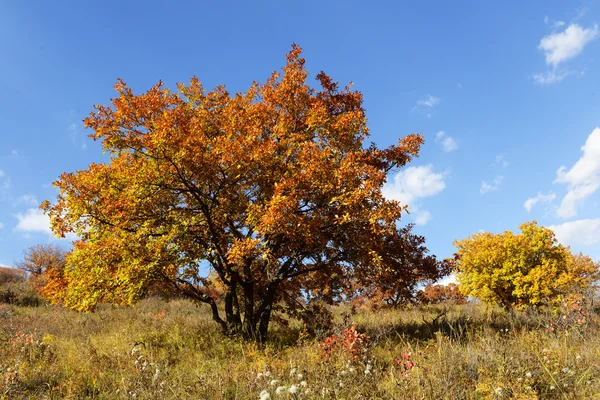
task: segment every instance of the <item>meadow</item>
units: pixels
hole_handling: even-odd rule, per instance
[[[26,306],[0,303],[0,399],[11,399],[398,399],[600,399],[600,314],[594,307],[572,304],[558,311],[532,311],[513,313],[481,304],[443,304],[397,308],[365,309],[345,305],[332,308],[333,324],[315,324],[309,331],[297,321],[275,318],[266,344],[249,343],[233,337],[224,337],[210,317],[209,310],[182,299],[166,300],[156,297],[143,300],[134,307],[100,306],[95,313],[79,313],[51,305]]]

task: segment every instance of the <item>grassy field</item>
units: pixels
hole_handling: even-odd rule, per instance
[[[354,346],[334,345],[326,355],[321,345],[323,338],[310,337],[294,320],[287,326],[273,323],[269,343],[262,347],[220,335],[206,310],[184,300],[165,301],[156,298],[145,300],[133,308],[103,307],[93,314],[76,313],[56,306],[22,307],[0,303],[0,399],[46,399],[81,398],[116,399],[475,399],[600,399],[600,318],[596,312],[582,318],[582,312],[512,314],[475,304],[417,307],[398,310],[356,311],[346,306],[334,309],[335,323],[332,334],[356,325]]]

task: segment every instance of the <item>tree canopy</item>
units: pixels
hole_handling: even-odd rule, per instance
[[[15,263],[15,267],[35,277],[42,275],[46,271],[53,269],[63,269],[64,263],[65,251],[60,246],[51,244],[36,244],[23,251],[23,260]]]
[[[64,274],[66,251],[59,246],[54,244],[36,244],[23,251],[23,260],[15,263],[15,267],[29,274],[29,278],[38,292],[48,299],[55,299],[60,302],[61,297],[60,293],[64,290],[65,286]]]
[[[467,298],[461,293],[457,284],[453,283],[446,284],[448,285],[436,284],[429,285],[418,292],[417,297],[418,301],[422,304],[438,304],[446,302],[451,302],[457,304],[463,304],[467,302]]]
[[[80,238],[67,258],[69,267],[65,271],[67,289],[60,295],[67,306],[80,310],[92,310],[99,301],[130,305],[157,284],[211,306],[213,318],[227,334],[239,332],[249,339],[265,340],[274,302],[328,290],[351,280],[365,283],[374,274],[397,261],[402,249],[403,232],[396,226],[406,206],[382,197],[381,189],[389,172],[408,163],[419,151],[423,138],[415,133],[399,140],[398,144],[384,149],[363,144],[368,134],[361,93],[348,86],[342,89],[323,71],[316,76],[320,89],[311,88],[306,82],[308,73],[299,47],[293,45],[281,74],[274,72],[265,83],[253,83],[246,92],[230,95],[223,85],[207,92],[196,77],[179,86],[175,94],[160,83],[138,96],[120,79],[115,87],[118,94],[110,106],[98,106],[84,122],[111,158],[106,164],[91,164],[88,169],[63,174],[55,184],[60,191],[54,204],[46,201],[41,207],[50,217],[54,234],[76,233]],[[217,307],[214,288],[217,283],[223,291],[224,313]],[[419,265],[404,270],[409,283]]]
[[[389,254],[382,267],[374,271],[366,271],[369,279],[365,279],[355,288],[355,294],[372,304],[383,303],[394,307],[404,304],[417,302],[417,286],[432,283],[451,273],[454,268],[454,259],[438,260],[435,255],[430,255],[425,243],[425,238],[412,232],[413,225],[410,224],[399,229],[399,235],[388,238],[387,247],[394,248],[394,252]]]
[[[485,232],[476,234],[455,243],[458,250],[457,275],[460,290],[467,295],[471,295],[484,301],[501,305],[506,308],[517,308],[527,306],[538,306],[552,303],[563,298],[573,291],[584,288],[598,278],[599,266],[589,257],[571,254],[570,249],[558,243],[552,230],[538,225],[535,221],[520,225],[521,234],[515,234],[509,231],[499,234]]]

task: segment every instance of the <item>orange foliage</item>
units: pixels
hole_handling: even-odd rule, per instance
[[[346,358],[352,361],[357,361],[359,358],[366,350],[370,340],[369,336],[365,334],[357,332],[354,326],[350,328],[342,331],[341,335],[331,335],[319,343],[322,350],[322,359],[329,359],[334,352],[339,352]]]
[[[53,300],[58,302],[61,298],[66,286],[66,282],[64,277],[65,261],[66,252],[59,245],[45,244],[47,245],[38,244],[26,249],[23,253],[23,261],[16,262],[15,266],[21,270],[29,273],[29,277],[33,285],[42,296],[49,300]]]
[[[385,199],[380,191],[390,170],[402,167],[418,154],[423,138],[413,133],[385,150],[363,143],[368,137],[362,94],[348,86],[342,89],[323,71],[316,76],[320,89],[310,87],[300,47],[293,45],[282,73],[273,73],[265,83],[253,83],[246,92],[232,95],[222,85],[207,92],[196,78],[178,86],[179,94],[163,87],[162,81],[144,94],[136,94],[120,79],[115,87],[118,93],[111,106],[98,106],[85,121],[93,139],[100,141],[111,159],[105,164],[91,164],[88,169],[62,175],[55,184],[60,191],[56,203],[44,202],[42,207],[51,219],[53,231],[60,236],[75,231],[81,238],[68,258],[66,305],[79,310],[92,310],[99,300],[130,305],[158,283],[211,307],[213,318],[226,333],[238,333],[260,341],[265,338],[273,306],[279,301],[297,303],[298,296],[336,298],[352,278],[361,282],[387,268],[404,268],[398,260],[403,233],[395,227],[407,205]],[[217,308],[214,290],[223,292],[224,309]],[[206,271],[213,270],[219,285],[212,284]],[[407,271],[405,282],[409,285],[415,273]]]
[[[385,304],[395,307],[407,302],[415,302],[416,288],[419,284],[436,281],[452,272],[454,265],[454,259],[438,260],[434,255],[428,255],[428,250],[425,246],[425,238],[412,233],[412,224],[399,230],[400,235],[386,239],[387,246],[395,251],[388,253],[386,258],[382,260],[385,267],[376,270],[371,269],[361,270],[351,292],[354,296],[354,304],[368,305],[375,307]]]
[[[459,290],[458,285],[454,283],[451,283],[447,285],[440,285],[438,284],[426,286],[423,290],[419,291],[417,297],[419,302],[423,304],[438,304],[444,302],[452,302],[458,304],[465,304],[467,299]]]
[[[24,272],[20,270],[12,268],[6,267],[0,267],[0,284],[12,282],[16,282],[23,281],[26,277]]]

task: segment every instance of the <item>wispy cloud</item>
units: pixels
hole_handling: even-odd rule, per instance
[[[387,199],[399,201],[402,205],[408,205],[410,213],[414,216],[416,224],[425,225],[431,220],[432,214],[427,210],[421,208],[420,200],[424,198],[431,197],[437,195],[446,188],[445,179],[447,172],[439,173],[434,172],[432,164],[427,166],[410,167],[400,171],[389,181],[385,184],[382,190],[383,194]]]
[[[427,117],[428,118],[432,117],[435,113],[434,108],[440,104],[440,98],[430,95],[429,95],[424,99],[418,100],[413,108],[413,112],[417,112]]]
[[[582,18],[588,13],[589,9],[588,7],[582,6],[577,11],[577,13],[573,20],[576,21],[580,20]]]
[[[30,194],[26,194],[21,196],[19,196],[16,200],[14,205],[23,204],[31,206],[36,206],[40,204],[38,200],[35,195]]]
[[[504,168],[508,167],[511,164],[503,157],[505,156],[501,154],[497,154],[499,155],[496,155],[496,160],[494,164],[492,165],[497,166]]]
[[[553,182],[568,184],[568,191],[557,210],[557,216],[564,218],[569,218],[577,215],[577,209],[583,202],[588,197],[597,191],[600,187],[600,128],[595,128],[588,137],[585,144],[581,149],[583,153],[579,160],[568,171],[565,166],[561,166],[557,172],[557,179]]]
[[[444,152],[450,152],[454,151],[458,149],[458,146],[456,142],[453,137],[449,136],[443,131],[439,131],[436,135],[435,141],[436,143],[441,145]]]
[[[527,211],[529,213],[535,204],[539,203],[551,203],[556,197],[555,193],[550,192],[546,195],[542,194],[544,193],[539,192],[535,197],[527,199],[524,204],[524,207]]]
[[[67,131],[70,139],[74,146],[79,147],[83,150],[87,150],[87,145],[84,141],[79,132],[77,124],[73,123],[68,126]]]
[[[0,168],[0,198],[2,198],[6,196],[6,192],[10,189],[11,185],[11,181],[9,176],[2,170]]]
[[[11,152],[11,154],[9,156],[10,159],[17,160],[21,160],[24,158],[23,155],[20,154],[18,150],[14,149]]]
[[[493,183],[489,183],[485,181],[482,181],[480,188],[480,193],[483,194],[494,191],[498,190],[504,178],[502,175],[498,175],[494,180]]]
[[[551,26],[552,29],[556,29],[565,25],[565,22],[561,20],[557,20],[553,22]],[[544,24],[547,25],[549,24],[550,20],[548,16],[545,16],[544,19]]]
[[[533,77],[536,84],[543,85],[548,85],[560,82],[561,81],[570,75],[577,74],[573,71],[564,71],[558,72],[555,70],[551,70],[542,73],[534,74]]]
[[[414,210],[415,216],[415,224],[418,225],[426,225],[431,219],[432,218],[432,214],[427,210],[421,210],[423,211],[418,210]]]

